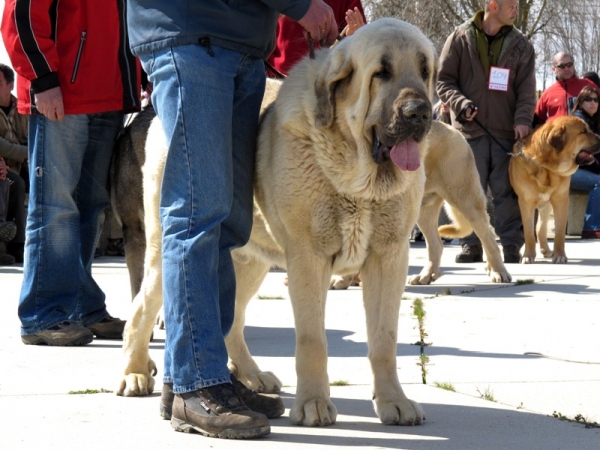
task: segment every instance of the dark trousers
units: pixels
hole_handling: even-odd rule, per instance
[[[17,227],[17,233],[15,237],[11,242],[17,244],[23,244],[25,241],[26,217],[26,208],[25,203],[26,185],[25,180],[19,175],[12,171],[8,171],[7,180],[10,180],[10,184],[6,218],[7,221],[13,221]]]
[[[519,248],[524,244],[522,222],[518,202],[518,198],[513,189],[509,179],[508,167],[511,156],[507,152],[512,149],[515,140],[503,139],[496,139],[502,144],[502,148],[488,134],[468,141],[472,149],[483,190],[487,192],[488,186],[491,192],[495,211],[493,226],[503,246],[513,245]],[[475,245],[480,245],[479,238],[474,233],[460,240],[460,244]]]

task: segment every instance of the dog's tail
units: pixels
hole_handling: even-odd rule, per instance
[[[453,208],[450,204],[446,203],[444,205],[447,214],[453,222],[449,224],[440,226],[438,230],[439,235],[444,238],[460,238],[468,236],[473,230],[473,229],[461,212],[457,209]]]

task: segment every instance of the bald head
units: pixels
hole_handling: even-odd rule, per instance
[[[566,58],[571,62],[573,62],[573,56],[567,52],[561,51],[557,53],[553,57],[552,61],[554,66],[561,63],[559,62],[565,58]]]
[[[485,12],[490,12],[491,10],[491,6],[489,6],[493,3],[497,4],[500,8],[504,3],[506,1],[502,0],[485,0],[485,4],[484,8]]]
[[[574,60],[571,54],[561,51],[554,55],[552,62],[552,70],[555,76],[558,81],[564,81],[569,79],[573,77],[576,73],[574,65]]]

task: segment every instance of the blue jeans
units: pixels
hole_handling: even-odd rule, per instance
[[[200,45],[184,45],[143,55],[140,59],[154,86],[152,101],[165,131],[168,151],[160,198],[160,215],[163,231],[163,298],[167,334],[165,348],[165,382],[172,382],[176,393],[187,392],[230,381],[224,338],[229,331],[233,321],[235,301],[235,276],[230,252],[234,248],[244,245],[249,238],[252,224],[253,174],[259,111],[264,91],[265,77],[263,60],[213,46],[211,54]]]
[[[64,121],[52,121],[41,115],[31,115],[29,121],[29,149],[30,193],[26,232],[24,275],[18,311],[22,326],[21,331],[23,335],[36,333],[68,320],[88,326],[101,320],[108,315],[105,305],[105,295],[92,277],[91,270],[99,228],[98,215],[109,203],[107,184],[110,161],[116,137],[123,120],[123,114],[118,111],[88,115],[66,115]]]
[[[600,175],[594,173],[580,168],[571,176],[570,188],[589,192],[589,194],[584,223],[583,231],[600,231]]]

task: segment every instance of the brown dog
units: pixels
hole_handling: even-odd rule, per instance
[[[533,134],[514,146],[509,168],[510,181],[517,195],[524,228],[525,249],[521,262],[525,264],[533,263],[536,256],[536,242],[534,232],[534,217],[535,209],[539,209],[539,218],[537,233],[540,250],[544,257],[552,257],[552,263],[568,263],[564,248],[569,200],[570,177],[580,165],[593,163],[593,154],[600,151],[600,137],[592,132],[582,119],[567,116],[557,118],[535,130]],[[547,226],[551,205],[554,211],[555,227],[554,252],[550,251],[547,239]]]

